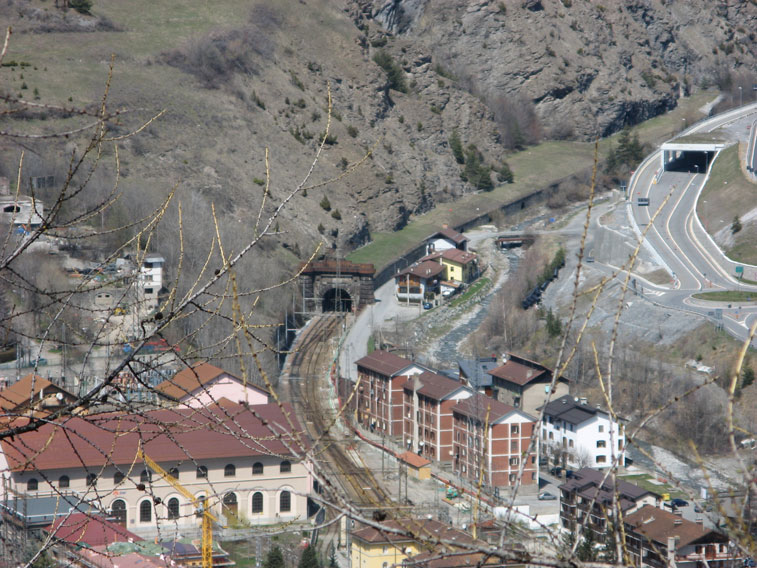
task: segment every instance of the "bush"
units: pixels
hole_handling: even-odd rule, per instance
[[[327,196],[324,195],[323,199],[320,202],[320,206],[326,211],[330,211],[331,209],[331,205],[329,200]]]
[[[482,156],[475,145],[470,144],[467,149],[465,157],[465,166],[461,176],[463,180],[468,182],[476,188],[484,191],[488,191],[492,190],[494,186],[491,177],[491,167],[485,164]]]
[[[341,220],[342,218],[342,216],[339,210],[337,209],[333,211],[332,210],[331,217],[334,218],[336,220]]]
[[[465,159],[463,147],[458,133],[456,129],[454,129],[449,139],[449,143],[453,154],[458,164],[465,164]]]
[[[348,125],[350,126],[347,126],[347,132],[350,137],[354,138],[357,136],[358,132],[358,128],[352,125]]]
[[[380,50],[374,54],[373,60],[377,64],[385,71],[390,88],[400,92],[407,93],[408,91],[404,72],[399,64],[396,63],[391,56],[385,50]]]
[[[506,162],[503,162],[499,169],[497,169],[497,177],[499,182],[508,183],[513,183],[514,179],[514,176],[509,166]]]
[[[321,133],[320,138],[327,145],[333,145],[337,144],[337,135],[329,133],[328,136],[325,131]]]
[[[92,0],[69,0],[69,6],[78,12],[87,15],[91,15],[91,9],[93,5]]]

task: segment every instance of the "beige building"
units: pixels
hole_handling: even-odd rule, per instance
[[[312,478],[305,464],[297,457],[303,453],[302,432],[291,409],[285,405],[286,417],[276,404],[248,407],[223,401],[218,405],[202,409],[175,408],[138,414],[114,414],[66,419],[65,426],[47,424],[35,430],[1,440],[0,465],[4,478],[2,491],[29,505],[51,496],[64,497],[60,501],[80,500],[108,513],[116,521],[137,534],[153,534],[159,525],[161,530],[199,527],[195,506],[164,478],[150,469],[137,455],[140,442],[145,454],[157,463],[195,497],[208,497],[213,512],[231,522],[235,517],[257,525],[306,520],[308,515],[308,496],[312,487]]]
[[[538,409],[547,399],[553,376],[553,371],[536,362],[512,354],[504,355],[503,364],[487,372],[492,378],[492,393],[494,398],[534,416],[539,416]],[[550,398],[552,400],[569,393],[569,380],[561,376],[556,379]]]

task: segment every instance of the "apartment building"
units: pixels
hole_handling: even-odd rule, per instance
[[[481,394],[477,394],[460,401],[453,408],[454,457],[453,468],[456,474],[476,484],[482,478],[485,485],[492,487],[507,487],[515,484],[521,467],[523,466],[522,485],[538,484],[538,448],[531,445],[531,440],[536,424],[535,418],[511,406]],[[538,447],[538,436],[535,441]]]
[[[553,371],[540,364],[522,357],[511,354],[505,354],[501,365],[487,372],[492,376],[492,388],[494,396],[499,400],[520,409],[531,415],[538,415],[538,409],[547,400],[553,376]],[[569,380],[560,376],[556,381],[550,399],[569,394]]]
[[[404,438],[407,449],[430,460],[448,462],[452,460],[453,430],[453,417],[452,410],[457,402],[471,396],[472,392],[458,381],[432,372],[428,371],[411,377],[404,384]]]
[[[355,407],[355,421],[366,429],[390,436],[402,436],[404,428],[403,411],[404,384],[409,377],[429,371],[428,368],[386,351],[376,350],[356,362],[358,380]]]

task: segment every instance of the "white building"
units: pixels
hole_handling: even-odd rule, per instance
[[[163,286],[162,277],[162,273],[165,260],[161,255],[155,254],[146,254],[139,269],[139,281],[143,298],[147,309],[152,310],[158,308],[158,295]]]
[[[597,407],[590,406],[585,398],[573,398],[568,394],[546,404],[541,427],[542,447],[543,451],[570,467],[576,468],[591,467],[599,469],[609,467],[615,463],[624,466],[625,439],[622,424],[615,422],[609,414]]]

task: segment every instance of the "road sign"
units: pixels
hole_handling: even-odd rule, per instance
[[[743,276],[744,268],[743,266],[736,266],[735,269],[735,273]]]
[[[637,200],[637,206],[649,206],[649,198],[645,197],[638,197]]]

